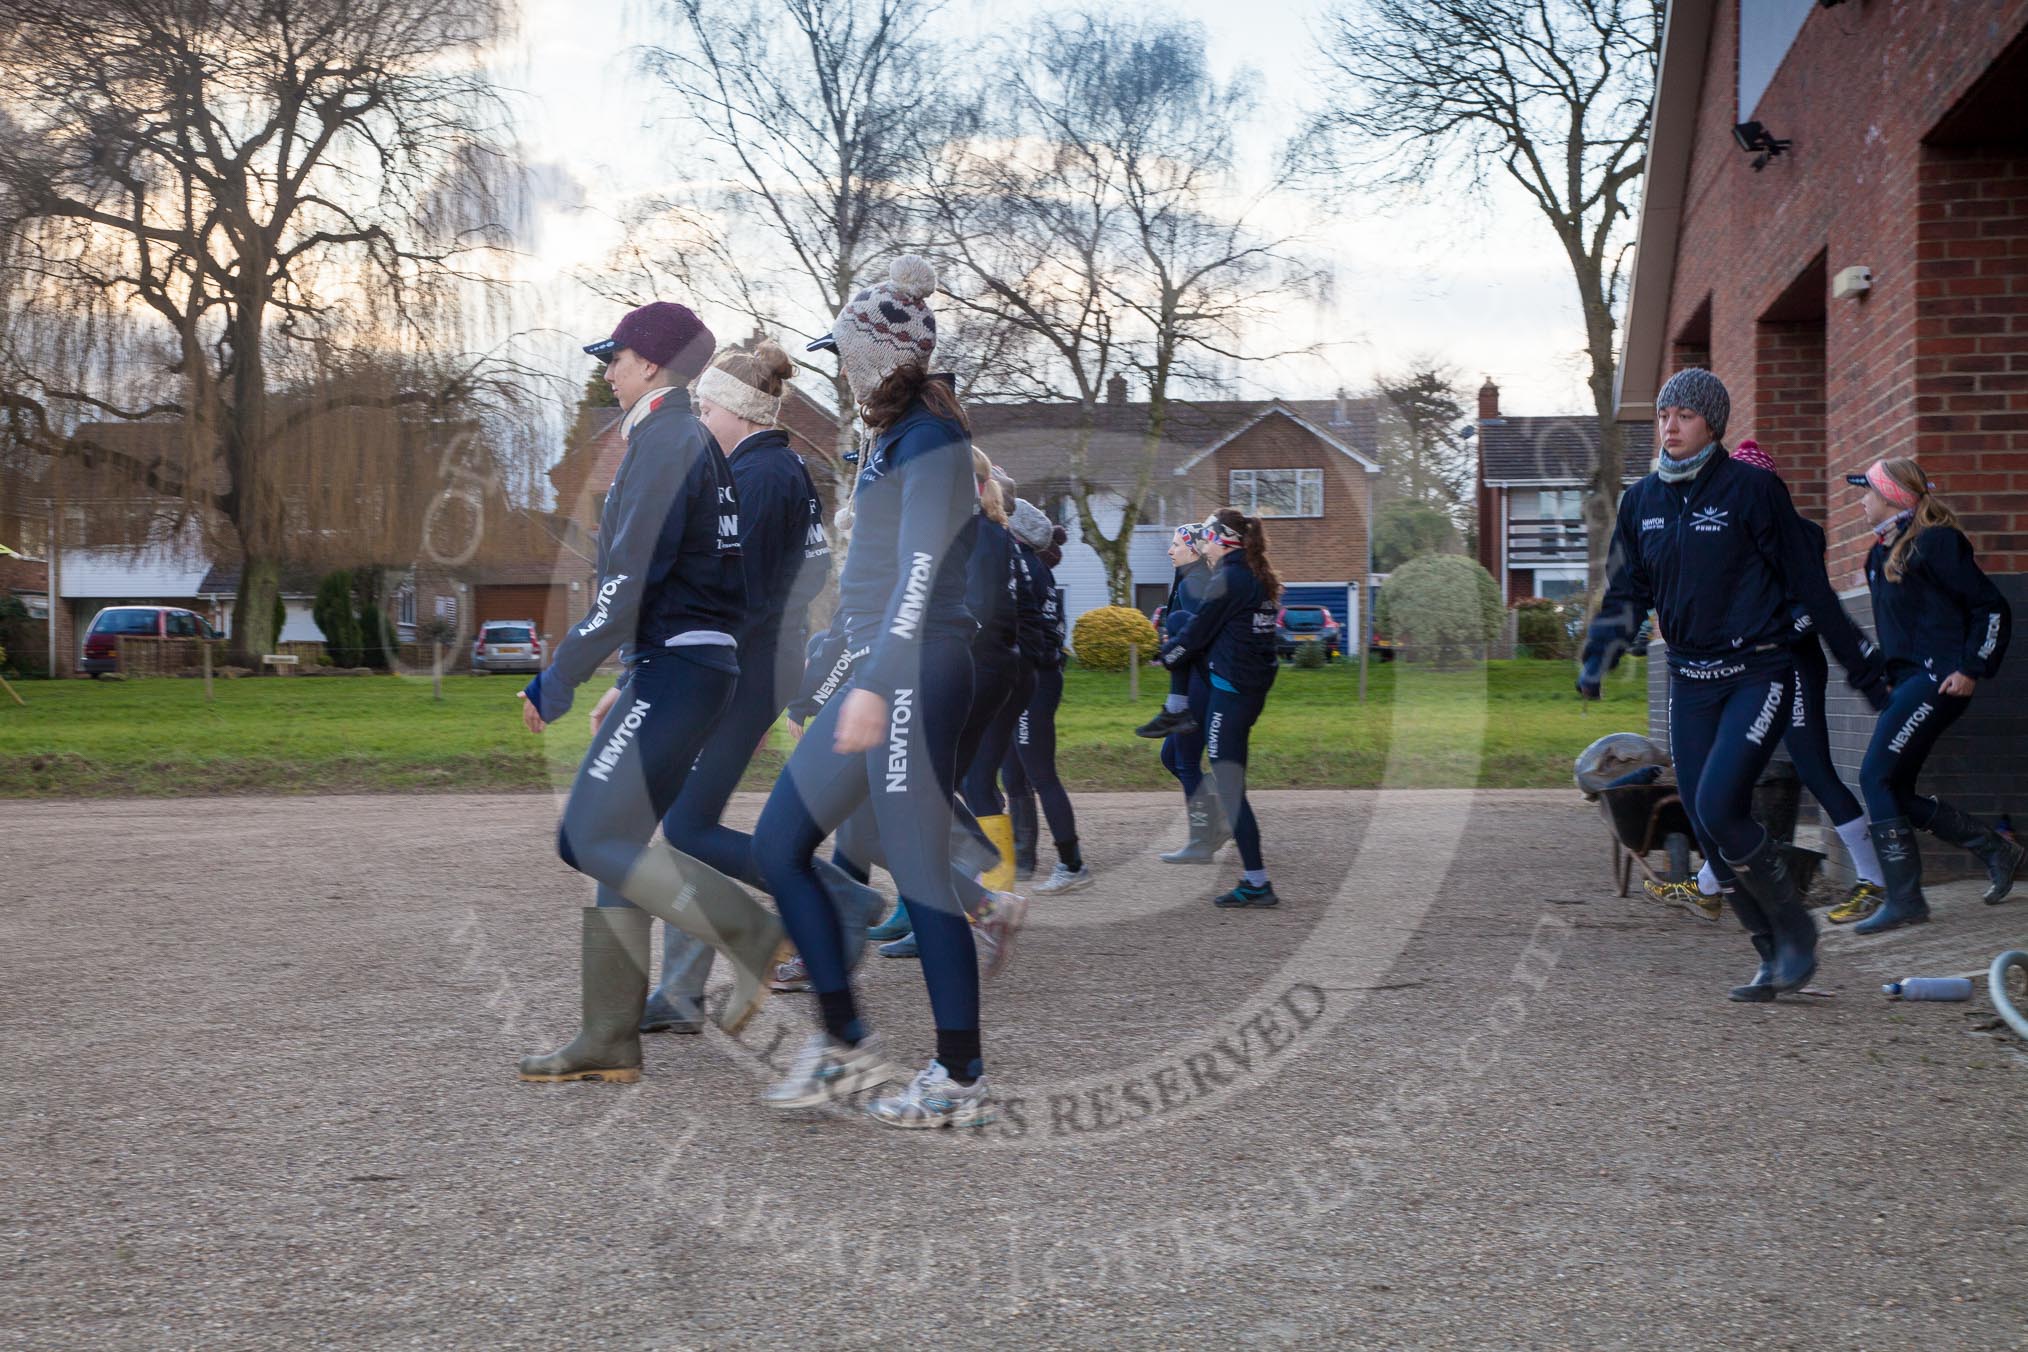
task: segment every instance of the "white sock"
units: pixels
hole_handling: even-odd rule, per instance
[[[1836,831],[1852,858],[1858,878],[1877,887],[1884,887],[1884,876],[1870,835],[1868,818],[1863,814],[1859,817],[1836,827]]]
[[[1184,712],[1188,707],[1188,701],[1186,695],[1169,694],[1164,701],[1164,711],[1171,713]]]
[[[1243,870],[1243,880],[1248,886],[1263,887],[1269,884],[1269,874],[1264,870]]]
[[[1696,881],[1701,894],[1707,896],[1716,896],[1720,894],[1721,888],[1712,865],[1706,860],[1699,871]]]

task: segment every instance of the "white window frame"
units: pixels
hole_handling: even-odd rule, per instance
[[[1293,468],[1289,469],[1236,469],[1228,471],[1228,489],[1230,502],[1238,510],[1249,515],[1268,515],[1278,519],[1321,519],[1324,514],[1324,471],[1320,468]],[[1300,509],[1308,499],[1314,502],[1314,510],[1285,513],[1262,513],[1259,509],[1259,479],[1260,475],[1293,475],[1295,479],[1297,505]]]
[[[413,627],[417,622],[417,598],[413,586],[404,586],[397,593],[397,624],[405,625]]]

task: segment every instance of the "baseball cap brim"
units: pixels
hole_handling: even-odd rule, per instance
[[[608,361],[621,350],[621,345],[613,339],[609,338],[592,344],[584,345],[581,350],[601,361]]]
[[[834,336],[828,334],[812,340],[806,346],[806,351],[835,351],[838,347]]]

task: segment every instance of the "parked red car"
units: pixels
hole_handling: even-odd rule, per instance
[[[94,677],[119,671],[118,639],[122,637],[219,639],[223,637],[201,617],[187,609],[157,606],[116,606],[104,608],[95,615],[83,638],[79,670]]]

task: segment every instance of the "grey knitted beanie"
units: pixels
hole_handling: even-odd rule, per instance
[[[1033,550],[1040,551],[1049,547],[1053,537],[1053,523],[1045,512],[1025,499],[1016,499],[1015,506],[1007,521],[1007,528],[1016,539]]]
[[[934,267],[917,255],[904,255],[891,263],[888,278],[858,291],[839,313],[828,336],[811,344],[812,349],[830,347],[838,352],[841,364],[856,398],[863,402],[895,370],[912,363],[927,367],[936,346],[936,320],[926,300],[938,287]]]
[[[1670,407],[1682,407],[1702,416],[1709,426],[1714,439],[1723,438],[1729,418],[1730,405],[1729,394],[1724,384],[1708,370],[1694,367],[1681,370],[1670,377],[1656,397],[1655,406],[1658,411]]]

